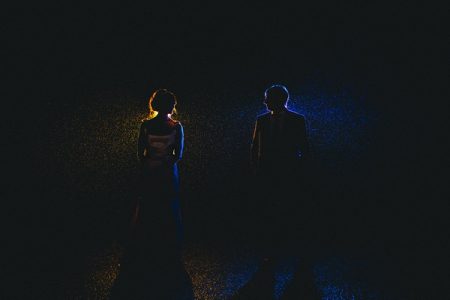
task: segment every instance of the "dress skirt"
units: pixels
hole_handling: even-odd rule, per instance
[[[148,251],[160,253],[170,253],[180,251],[182,240],[182,229],[181,214],[179,194],[179,181],[178,168],[176,164],[156,164],[148,160],[144,163],[141,175],[140,192],[139,201],[136,210],[134,220],[133,238],[139,246]]]

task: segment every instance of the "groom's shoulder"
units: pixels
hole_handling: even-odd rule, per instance
[[[304,115],[301,114],[291,110],[288,110],[287,112],[290,117],[295,118],[303,119],[305,118]]]
[[[290,119],[302,122],[305,122],[305,119],[304,115],[301,114],[290,110],[289,109],[287,114]]]

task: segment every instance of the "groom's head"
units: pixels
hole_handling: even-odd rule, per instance
[[[264,94],[265,97],[264,102],[269,110],[274,111],[278,111],[283,109],[286,108],[287,101],[289,100],[289,93],[286,87],[282,85],[273,85],[271,86],[267,89],[266,90]]]

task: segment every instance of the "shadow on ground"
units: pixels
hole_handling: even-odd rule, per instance
[[[111,290],[109,299],[113,300],[126,299],[168,299],[193,300],[194,298],[191,279],[185,269],[183,264],[180,260],[168,261],[161,257],[133,257],[133,259],[121,263],[119,275],[114,284]]]

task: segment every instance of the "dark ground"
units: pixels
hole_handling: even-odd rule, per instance
[[[166,276],[149,268],[147,293],[173,284],[191,291],[197,299],[228,299],[256,273],[258,257],[252,230],[255,226],[248,188],[248,150],[254,118],[262,111],[261,94],[270,83],[284,83],[292,92],[290,107],[306,116],[315,161],[310,176],[314,192],[308,245],[314,255],[313,277],[324,299],[445,299],[448,294],[448,168],[446,81],[444,9],[437,7],[314,7],[293,8],[253,7],[193,8],[84,7],[52,6],[52,10],[42,6],[10,8],[3,30],[6,37],[6,74],[2,128],[4,132],[2,150],[4,233],[2,273],[3,299],[105,299],[118,271],[130,204],[135,196],[136,169],[135,142],[139,121],[145,116],[148,96],[155,88],[166,87],[175,91],[179,98],[177,118],[185,125],[186,153],[180,165],[186,238],[183,267]],[[296,273],[303,259],[288,256],[277,269],[277,293],[297,300],[305,277]]]

